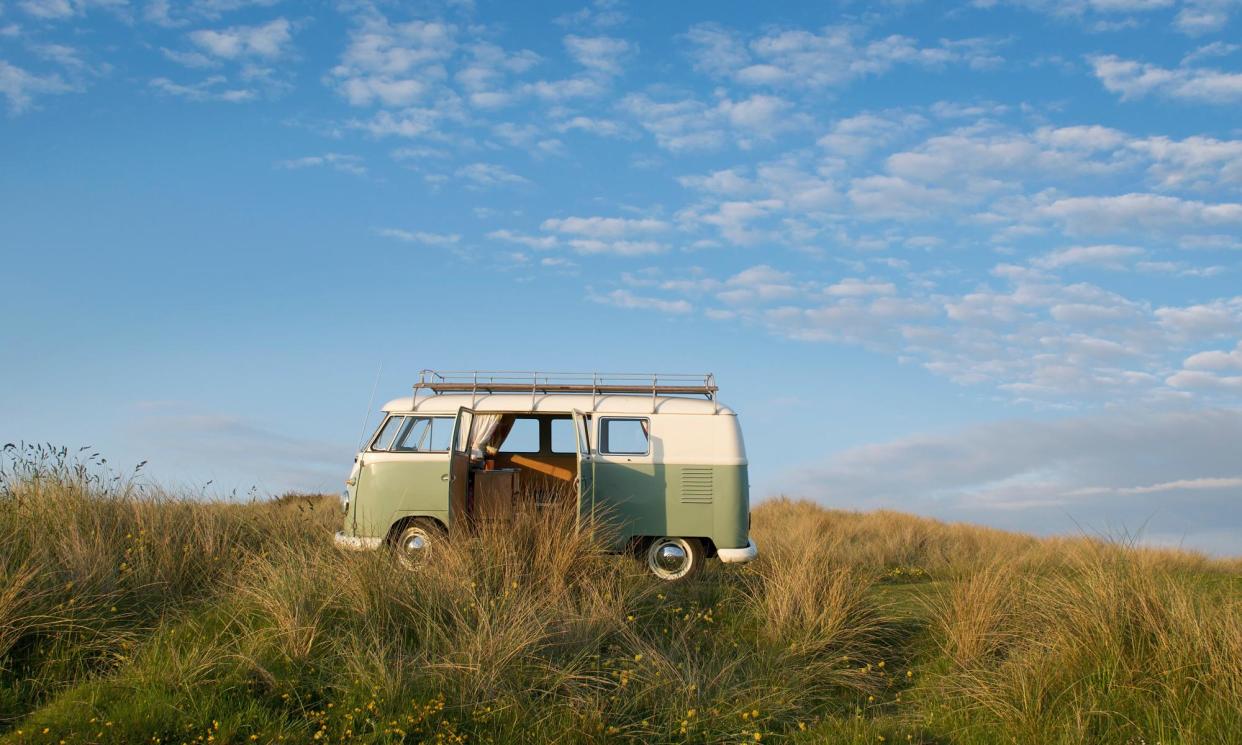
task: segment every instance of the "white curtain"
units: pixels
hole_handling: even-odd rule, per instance
[[[501,422],[502,414],[475,414],[473,421],[473,435],[471,449],[472,457],[481,458],[484,454],[484,449],[489,443]]]

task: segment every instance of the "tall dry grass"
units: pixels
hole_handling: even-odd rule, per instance
[[[457,536],[412,571],[383,553],[341,553],[327,539],[341,517],[335,500],[303,496],[267,502],[229,503],[182,498],[102,471],[91,456],[38,448],[5,453],[0,484],[0,741],[25,742],[599,742],[800,742],[1045,743],[1225,742],[1242,727],[1242,625],[1238,564],[1077,539],[1049,541],[892,513],[844,513],[780,499],[755,508],[754,531],[762,559],[747,567],[709,567],[701,581],[672,587],[648,577],[640,563],[604,552],[604,536],[578,528],[572,509],[545,509]]]

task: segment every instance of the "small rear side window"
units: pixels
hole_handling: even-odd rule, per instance
[[[649,427],[648,420],[639,418],[603,418],[601,424],[600,452],[609,454],[632,455],[646,455],[649,449]]]
[[[557,454],[575,454],[577,450],[575,440],[574,423],[573,419],[551,419],[551,452]]]
[[[386,421],[373,441],[372,449],[380,451],[389,450],[395,437],[404,422],[405,417],[399,416],[393,416]]]

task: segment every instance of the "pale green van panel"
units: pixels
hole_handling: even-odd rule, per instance
[[[594,464],[595,508],[597,516],[614,524],[622,541],[635,536],[675,536],[710,538],[717,548],[741,548],[748,545],[748,478],[746,465],[710,465],[621,463],[598,461]]]
[[[352,514],[346,517],[346,531],[363,538],[386,536],[391,525],[402,517],[416,515],[435,517],[447,526],[449,513],[447,476],[449,467],[447,454],[387,460],[367,464],[362,468],[351,508]],[[353,530],[355,516],[357,529]]]

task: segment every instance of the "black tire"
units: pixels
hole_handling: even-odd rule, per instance
[[[706,561],[706,548],[700,539],[665,536],[652,539],[647,543],[642,555],[648,569],[655,577],[668,582],[684,582],[696,578],[702,571]]]
[[[390,549],[399,562],[407,568],[414,568],[427,561],[433,553],[436,546],[446,539],[445,532],[437,521],[427,518],[416,518],[403,523],[395,530],[389,545]]]

